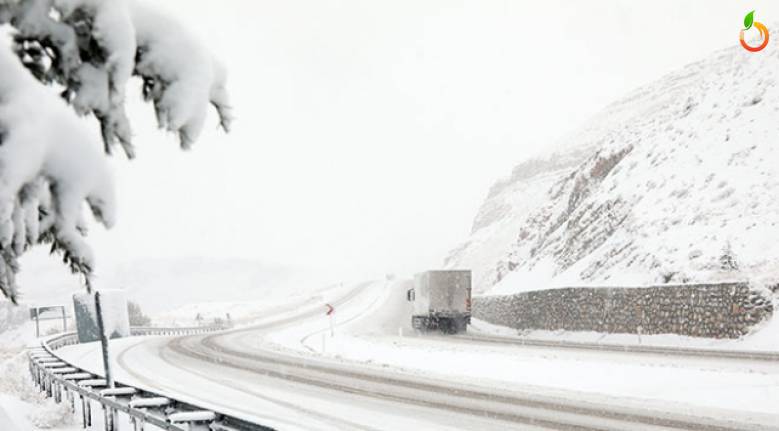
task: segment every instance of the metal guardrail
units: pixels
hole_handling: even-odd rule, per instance
[[[28,351],[30,373],[35,384],[57,403],[67,402],[73,415],[80,412],[83,428],[91,428],[93,424],[93,404],[97,403],[103,414],[103,426],[106,431],[118,431],[119,414],[124,414],[135,431],[146,431],[152,429],[171,431],[274,431],[272,428],[179,400],[173,397],[116,382],[115,388],[108,388],[106,380],[64,360],[54,352],[62,347],[78,344],[77,333],[67,333],[43,341],[40,347]],[[194,335],[225,329],[220,327],[170,328],[145,328],[137,327],[131,329],[131,334],[139,336],[158,335]]]

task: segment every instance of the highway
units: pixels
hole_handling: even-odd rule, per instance
[[[753,415],[731,415],[731,419],[712,420],[706,410],[692,411],[658,409],[656,405],[592,397],[573,391],[540,391],[521,386],[509,388],[404,372],[378,365],[368,366],[288,349],[268,342],[269,335],[322,315],[320,307],[302,307],[294,313],[283,313],[248,327],[221,333],[173,338],[153,337],[119,340],[111,352],[117,363],[119,380],[165,393],[174,393],[199,404],[282,429],[343,429],[366,430],[426,429],[443,430],[468,429],[491,430],[521,429],[594,430],[777,430],[771,419]],[[69,359],[84,367],[99,370],[95,344],[64,348]],[[361,300],[364,307],[369,285],[359,285],[343,294],[334,304],[338,308]],[[341,323],[360,318],[359,312]],[[430,341],[443,343],[440,337]]]

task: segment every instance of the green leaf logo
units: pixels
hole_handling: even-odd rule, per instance
[[[746,15],[744,19],[744,24],[745,30],[747,30],[751,28],[753,24],[754,20],[754,13],[755,11],[753,10]]]

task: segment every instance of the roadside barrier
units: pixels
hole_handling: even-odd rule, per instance
[[[94,425],[103,427],[104,431],[118,431],[121,424],[130,424],[133,431],[167,430],[172,431],[274,431],[272,428],[176,399],[167,395],[153,392],[117,382],[114,388],[108,388],[105,379],[82,369],[62,359],[55,350],[78,343],[77,333],[66,333],[43,341],[39,347],[28,350],[29,368],[33,380],[37,387],[57,403],[67,402],[72,413],[80,416],[84,429],[93,428],[93,409],[98,408],[103,421],[95,421]],[[131,329],[132,336],[179,336],[200,334],[226,329],[221,327],[165,328],[136,327]]]

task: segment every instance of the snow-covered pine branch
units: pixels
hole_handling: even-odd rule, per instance
[[[107,227],[113,226],[116,215],[114,190],[110,173],[98,138],[76,115],[94,115],[101,125],[102,147],[107,154],[118,141],[128,158],[134,157],[131,128],[125,110],[125,89],[133,74],[141,78],[145,100],[153,102],[160,127],[177,134],[182,148],[189,148],[201,132],[209,104],[215,106],[223,129],[229,130],[231,119],[225,86],[226,74],[221,64],[182,26],[147,5],[127,0],[0,0],[0,24],[12,26],[13,44],[0,46],[0,224],[0,290],[15,302],[17,297],[15,274],[18,270],[18,258],[31,246],[38,243],[50,243],[53,251],[61,252],[64,262],[74,271],[89,277],[94,266],[94,257],[85,241],[86,225],[80,211],[85,201],[96,219]],[[61,92],[59,98],[45,83]]]

